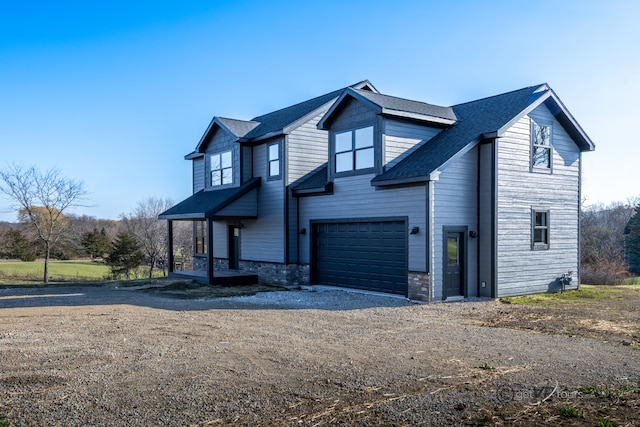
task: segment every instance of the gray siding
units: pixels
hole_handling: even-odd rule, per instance
[[[217,212],[216,216],[222,217],[245,216],[245,217],[252,216],[257,216],[257,207],[258,189],[254,189],[229,205]]]
[[[328,132],[317,128],[317,124],[324,114],[324,110],[312,119],[291,131],[287,139],[287,143],[285,153],[285,158],[287,162],[286,175],[287,177],[286,184],[289,185],[327,161],[328,157]]]
[[[205,164],[204,157],[200,157],[193,160],[192,161],[193,194],[205,188]]]
[[[449,165],[440,175],[438,180],[433,183],[433,232],[431,245],[432,263],[432,280],[434,292],[433,296],[435,300],[443,299],[443,268],[444,264],[443,243],[443,226],[467,226],[469,231],[477,231],[477,180],[478,148],[476,147]],[[465,274],[467,278],[467,294],[474,297],[477,292],[477,239],[470,239],[467,234]]]
[[[310,120],[291,131],[287,138],[285,154],[286,166],[285,170],[287,186],[289,185],[327,161],[328,157],[328,132],[317,128],[318,123],[328,108],[326,107]],[[288,194],[289,202],[289,262],[298,262],[298,236],[299,226],[297,220],[297,200]]]
[[[414,123],[391,119],[385,119],[383,133],[383,166],[389,168],[393,166],[410,154],[419,146],[423,143],[431,139],[442,130]]]
[[[369,184],[374,175],[370,174],[335,179],[334,184],[334,195],[329,195],[300,198],[300,228],[307,228],[307,233],[300,236],[300,263],[308,264],[310,260],[311,229],[310,220],[350,219],[355,218],[372,218],[408,216],[408,229],[418,226],[422,230],[418,235],[408,235],[408,267],[410,271],[426,272],[426,217],[425,212],[426,206],[425,189],[424,185],[393,189],[377,190]]]
[[[267,143],[253,147],[253,164],[254,176],[262,176],[262,183],[258,190],[258,220],[242,220],[245,226],[242,230],[241,241],[241,259],[251,261],[278,262],[285,263],[285,228],[284,199],[285,193],[283,179],[273,180],[267,180]],[[281,138],[279,143],[283,144],[284,138]]]
[[[497,214],[498,262],[497,278],[498,284],[498,296],[543,292],[554,286],[556,278],[568,271],[578,272],[578,220],[580,203],[579,196],[579,149],[558,122],[554,119],[545,106],[540,106],[529,115],[537,121],[552,125],[552,174],[530,172],[530,117],[524,117],[511,127],[498,144],[498,210]],[[531,251],[531,208],[546,209],[550,210],[550,249]]]
[[[493,226],[492,228],[493,218],[492,214],[494,206],[492,189],[493,185],[492,177],[493,161],[492,163],[494,144],[492,143],[480,145],[478,148],[480,154],[479,165],[479,205],[478,246],[479,255],[478,259],[479,281],[485,283],[484,287],[480,286],[480,296],[491,297],[493,275],[492,277],[493,265],[493,259],[492,255],[493,247]]]
[[[331,124],[332,130],[339,130],[345,128],[350,128],[354,126],[358,126],[363,123],[375,124],[376,120],[376,112],[371,107],[355,100],[351,99],[346,102],[342,108],[340,113]]]

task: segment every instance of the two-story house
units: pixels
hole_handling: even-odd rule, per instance
[[[292,286],[321,284],[392,293],[423,301],[450,300],[473,296],[495,297],[545,291],[558,287],[561,276],[572,274],[574,287],[579,281],[579,237],[581,153],[594,150],[594,144],[546,83],[450,107],[444,107],[382,94],[366,81],[248,121],[214,118],[194,152],[185,157],[193,162],[194,195],[160,215],[160,219],[172,220],[193,220],[195,261],[192,275],[212,284],[229,270],[255,274],[262,281]]]

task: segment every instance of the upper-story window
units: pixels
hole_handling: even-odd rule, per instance
[[[232,150],[220,153],[214,154],[211,157],[211,186],[219,186],[233,183],[233,163]]]
[[[551,126],[547,125],[542,125],[531,119],[531,168],[539,170],[550,170],[552,157],[551,154]]]
[[[280,176],[280,151],[279,142],[274,144],[268,145],[268,177],[276,177]]]
[[[374,167],[374,137],[373,126],[357,129],[344,132],[336,133],[334,141],[335,163],[335,172],[344,172],[370,168]]]

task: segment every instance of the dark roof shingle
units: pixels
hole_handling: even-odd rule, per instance
[[[426,177],[454,156],[469,144],[479,139],[482,135],[497,131],[524,110],[544,92],[537,92],[542,85],[537,85],[490,97],[453,106],[452,108],[458,120],[454,125],[442,131],[392,168],[372,180],[373,184],[386,181]]]

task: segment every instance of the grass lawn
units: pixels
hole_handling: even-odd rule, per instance
[[[615,299],[623,299],[630,295],[640,295],[640,281],[636,279],[629,281],[629,284],[608,286],[610,285],[581,285],[579,290],[568,290],[564,292],[552,293],[543,293],[530,295],[511,297],[505,297],[500,299],[503,303],[508,303],[537,306],[550,305],[555,305],[572,302],[580,303],[581,302],[588,303],[596,301]]]
[[[49,278],[50,282],[71,282],[94,281],[104,280],[110,271],[108,267],[102,263],[85,260],[76,260],[72,261],[49,261]],[[36,261],[34,262],[0,262],[0,284],[30,284],[42,282],[44,266],[44,261]]]

